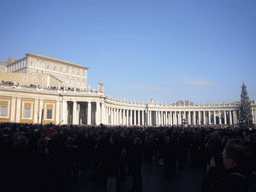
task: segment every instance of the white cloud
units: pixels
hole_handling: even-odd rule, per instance
[[[167,88],[154,86],[146,85],[141,85],[137,84],[133,85],[122,85],[120,84],[116,86],[121,87],[132,89],[144,89],[156,91],[170,93],[178,93],[178,91],[169,89]]]
[[[188,76],[186,77],[184,77],[185,82],[190,85],[199,86],[203,87],[206,86],[213,86],[214,84],[215,83],[205,78],[195,78]]]

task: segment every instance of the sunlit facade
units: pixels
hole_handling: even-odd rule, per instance
[[[158,126],[163,125],[178,125],[186,123],[193,125],[220,124],[218,125],[235,125],[239,123],[239,102],[228,103],[204,104],[186,103],[182,102],[167,104],[163,104],[152,100],[146,103],[142,102],[129,101],[126,99],[118,99],[107,96],[104,90],[103,84],[99,82],[97,90],[92,90],[87,84],[87,72],[88,68],[72,63],[36,54],[26,54],[25,58],[14,61],[6,65],[6,71],[3,70],[0,76],[1,85],[0,86],[0,122],[43,123],[85,125],[99,125],[100,123],[112,125],[154,125]],[[252,107],[253,122],[255,125],[256,113],[256,101],[251,101]]]

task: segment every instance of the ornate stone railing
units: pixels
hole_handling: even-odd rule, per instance
[[[98,96],[105,97],[106,95],[103,91],[99,91],[91,90],[82,91],[74,89],[75,90],[59,89],[55,89],[39,87],[21,86],[16,86],[0,85],[0,90],[7,90],[21,92],[38,93],[55,95],[59,95],[60,94],[64,96],[66,95],[81,96]]]

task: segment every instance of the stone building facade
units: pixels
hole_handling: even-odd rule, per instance
[[[105,94],[103,84],[99,83],[96,91],[87,88],[87,70],[88,68],[71,63],[35,54],[27,54],[27,57],[16,61],[7,65],[7,73],[1,75],[1,81],[14,81],[13,85],[0,84],[0,122],[42,123],[46,124],[51,123],[55,124],[96,125],[102,124],[117,125],[179,125],[185,123],[196,125],[214,124],[227,125],[235,125],[239,123],[239,102],[230,103],[202,104],[183,102],[164,104],[152,100],[146,103],[142,102],[143,103],[110,97]],[[29,79],[31,84],[36,83],[33,78],[37,77],[37,84],[34,86],[29,86],[24,83],[18,83],[20,78],[24,80],[25,76]],[[85,79],[85,84],[72,83],[66,79],[73,79],[70,77]],[[253,122],[255,125],[256,115],[256,101],[251,101],[252,107]],[[58,81],[58,85],[56,84],[56,88],[52,89],[51,79]],[[46,78],[45,85],[42,78]],[[17,74],[16,78],[13,74]],[[67,88],[72,86],[72,89]]]

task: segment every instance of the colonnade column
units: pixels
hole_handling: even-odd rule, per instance
[[[198,113],[198,124],[201,125],[201,114],[199,110]]]
[[[215,111],[213,111],[214,124],[216,125],[216,120]]]
[[[181,111],[178,111],[178,123],[180,126],[181,122]]]
[[[147,125],[151,125],[150,122],[150,111],[148,109],[147,114]]]
[[[220,126],[222,123],[221,120],[222,122],[221,117],[221,111],[219,111],[219,122]]]
[[[125,117],[125,109],[122,109],[122,125],[125,125],[126,124]]]
[[[117,125],[120,125],[120,110],[121,109],[117,108]]]
[[[233,125],[232,116],[232,111],[230,109],[229,113],[230,125]]]
[[[125,120],[124,122],[125,114],[124,116],[125,112],[124,114],[124,109],[121,109],[122,113],[122,125],[125,125]]]
[[[99,125],[100,123],[100,102],[96,102],[96,125]]]
[[[110,107],[107,107],[107,121],[110,126],[111,124],[111,112]]]
[[[75,124],[76,126],[77,122],[77,101],[73,101],[73,124]]]
[[[88,109],[87,114],[87,124],[90,125],[91,125],[91,102],[88,102],[88,107],[87,111]]]
[[[164,121],[163,115],[163,111],[160,111],[160,124],[163,125],[164,124],[163,119]]]
[[[168,115],[168,111],[165,111],[165,125],[168,125],[169,123]]]
[[[176,125],[180,124],[179,123],[180,117],[179,118],[180,114],[180,111],[177,111],[176,114]]]
[[[204,126],[206,123],[205,119],[206,115],[205,116],[206,111],[203,111],[203,122]]]
[[[127,108],[126,113],[126,117],[127,125],[129,125],[129,110]]]
[[[169,116],[168,114],[168,110],[167,113],[167,124],[170,125],[171,125],[171,111],[169,111]]]
[[[188,124],[191,124],[191,114],[189,110],[188,113]]]
[[[114,108],[112,108],[113,120],[112,126],[113,125],[117,124],[116,123],[116,116],[115,118],[116,114],[116,109]]]
[[[111,119],[111,125],[114,125],[115,123],[115,109],[113,108],[111,108],[111,117],[112,121]]]
[[[117,109],[117,113],[118,111],[117,116],[117,122],[118,124],[116,125],[120,125],[121,120],[120,109]]]
[[[115,122],[115,109],[113,108],[111,108],[112,115],[111,116],[112,118],[111,125],[114,125],[115,124],[114,120]]]
[[[233,111],[234,120],[234,124],[237,124],[237,111],[235,111],[237,110]]]
[[[172,116],[172,114],[173,116],[172,111],[170,111],[170,117],[169,115],[170,125],[172,125],[173,124],[172,119],[173,119]]]
[[[226,125],[227,124],[226,111],[224,109],[224,124]]]
[[[136,122],[137,118],[136,109],[135,111],[134,109],[134,125],[137,125],[137,120]]]
[[[114,117],[115,121],[114,125],[117,125],[118,123],[118,109],[116,108],[114,108],[115,112],[115,116]]]
[[[66,100],[62,100],[62,105],[61,109],[62,107],[61,111],[62,115],[61,113],[61,122],[63,119],[63,124],[67,124],[67,102]],[[39,123],[41,123],[41,113],[43,106],[43,102],[41,99],[39,102]]]
[[[140,116],[140,110],[138,110],[138,125],[140,126],[141,125]]]
[[[114,119],[115,121],[114,115],[115,115],[114,111],[115,112],[114,110],[116,109],[112,108],[111,109],[111,125],[114,125],[115,124]]]
[[[162,112],[158,111],[158,125],[162,124],[161,123],[161,113]]]
[[[106,124],[106,122],[105,117],[106,119],[105,115],[105,112],[106,108],[105,110],[105,105],[103,101],[101,106],[102,114],[102,123],[105,124]]]
[[[148,125],[152,125],[152,118],[151,120],[152,116],[151,118],[152,112],[150,111],[148,111],[149,115],[148,118],[149,116],[148,121]]]
[[[158,125],[158,120],[159,116],[158,115],[158,111],[155,111],[156,116],[155,114],[156,118],[155,116],[156,123],[155,121],[156,125]]]
[[[127,116],[129,117],[129,111],[130,111],[130,125],[132,125],[133,116],[132,111],[133,110],[129,110],[128,111],[127,115],[128,114]]]
[[[142,111],[142,123],[143,127],[145,124],[145,120],[144,115],[145,111],[143,109]]]
[[[208,124],[211,124],[211,111],[207,111],[208,115],[207,114]]]
[[[118,111],[115,107],[114,109],[114,125],[117,125],[117,115]]]
[[[173,118],[174,125],[177,125],[177,114],[175,109],[174,114],[174,120]]]
[[[196,120],[196,113],[197,112],[193,111],[193,124],[196,125],[195,118]]]

